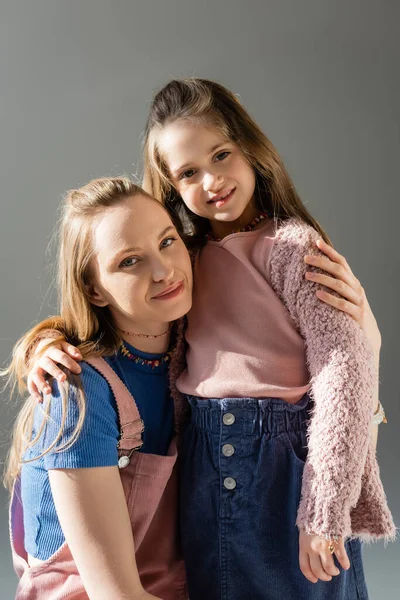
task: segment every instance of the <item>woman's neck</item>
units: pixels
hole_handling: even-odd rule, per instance
[[[170,333],[166,336],[162,338],[154,339],[149,339],[129,336],[123,333],[121,336],[124,341],[131,345],[138,350],[144,352],[148,353],[159,354],[167,352],[169,347],[170,339]]]
[[[169,347],[171,331],[171,323],[165,323],[157,325],[146,327],[131,324],[127,324],[119,329],[121,336],[123,340],[137,349],[143,352],[158,354],[166,352]]]

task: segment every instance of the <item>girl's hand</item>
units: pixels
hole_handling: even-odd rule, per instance
[[[304,530],[300,530],[299,535],[299,560],[300,568],[303,574],[310,582],[315,583],[319,580],[324,581],[329,581],[340,573],[334,562],[333,556],[330,552],[328,546],[328,541],[317,535],[307,534]],[[341,538],[337,541],[335,553],[337,559],[342,568],[346,570],[351,566],[345,549],[343,539]]]
[[[72,372],[78,374],[82,371],[76,360],[81,360],[82,356],[78,349],[65,341],[59,344],[51,346],[42,354],[35,359],[34,355],[32,359],[33,366],[28,374],[27,385],[29,393],[37,398],[38,402],[42,402],[43,398],[41,393],[47,394],[52,391],[45,377],[51,375],[59,382],[65,381],[66,375],[62,370],[58,368],[57,364],[61,364],[67,368]],[[50,339],[42,339],[38,345],[35,352],[36,354],[52,340]]]
[[[320,300],[352,316],[360,325],[373,351],[375,357],[378,358],[381,346],[381,335],[375,318],[370,307],[363,288],[353,273],[345,258],[321,239],[317,243],[317,247],[326,255],[325,257],[309,255],[305,256],[305,262],[326,272],[327,274],[306,271],[306,278],[337,292],[341,297],[339,298],[323,290],[318,290],[316,294]]]

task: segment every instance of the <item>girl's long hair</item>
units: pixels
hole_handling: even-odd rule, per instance
[[[83,358],[95,355],[111,355],[118,349],[121,339],[113,323],[107,307],[99,308],[90,303],[87,290],[90,279],[90,265],[93,254],[92,234],[94,218],[105,210],[120,203],[125,199],[138,195],[149,195],[127,178],[97,178],[80,189],[70,190],[63,200],[58,230],[59,247],[57,268],[60,315],[41,322],[22,337],[15,345],[10,365],[1,373],[8,378],[13,390],[16,386],[21,394],[26,390],[25,377],[31,365],[31,357],[41,339],[55,338],[35,353],[35,360],[50,346],[64,339],[78,346]],[[19,475],[24,453],[39,441],[46,426],[50,410],[50,396],[43,401],[43,421],[32,440],[32,429],[35,411],[39,409],[35,397],[29,397],[25,402],[16,420],[4,478],[5,486],[11,490],[15,480]],[[85,416],[85,400],[79,377],[68,373],[67,382],[59,385],[62,405],[62,422],[57,435],[49,447],[33,460],[55,448],[60,451],[72,445],[81,431]],[[75,429],[64,444],[56,446],[63,434],[68,406],[69,388],[72,384],[75,388],[79,416]]]
[[[314,227],[329,244],[329,238],[321,226],[311,215],[302,202],[276,149],[250,116],[235,95],[220,84],[205,79],[191,78],[171,81],[157,93],[152,102],[144,136],[144,173],[143,188],[157,199],[161,200],[171,214],[177,214],[182,221],[185,233],[189,235],[194,246],[201,244],[210,228],[208,220],[194,214],[187,208],[172,182],[159,148],[159,136],[165,126],[177,120],[182,119],[216,127],[225,138],[235,143],[240,147],[256,174],[256,200],[260,210],[266,210],[272,217],[283,220],[293,216]]]

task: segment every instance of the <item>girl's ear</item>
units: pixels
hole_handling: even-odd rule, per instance
[[[85,284],[86,293],[90,303],[96,306],[100,307],[104,307],[108,305],[108,303],[101,291],[96,285],[92,284]]]

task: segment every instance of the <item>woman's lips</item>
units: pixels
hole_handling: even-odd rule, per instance
[[[156,296],[153,296],[152,299],[159,300],[168,300],[176,297],[182,293],[184,289],[184,282],[182,281],[177,284],[174,285],[169,288],[170,291],[166,291]]]

